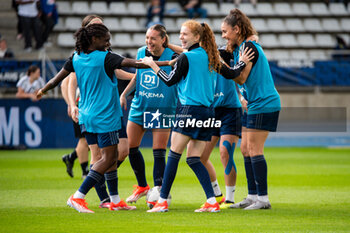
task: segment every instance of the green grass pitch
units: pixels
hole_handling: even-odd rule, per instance
[[[265,148],[265,154],[268,164],[269,196],[272,206],[271,210],[248,211],[231,209],[222,211],[218,213],[194,213],[195,209],[205,202],[205,195],[192,171],[185,162],[185,156],[181,159],[177,175],[171,191],[172,201],[169,213],[146,213],[147,208],[144,197],[138,201],[136,211],[112,211],[97,208],[99,203],[95,190],[91,190],[87,196],[87,201],[96,214],[81,214],[66,206],[66,202],[69,196],[75,192],[81,183],[81,170],[77,160],[74,169],[75,178],[71,178],[66,174],[64,165],[61,161],[61,156],[71,150],[38,150],[16,151],[0,151],[0,232],[152,232],[340,232],[350,232],[350,149],[304,148]],[[136,180],[128,160],[122,164],[118,172],[119,176],[119,195],[124,199],[131,193]],[[246,181],[242,156],[238,148],[234,156],[238,171],[238,175],[235,198],[236,203],[247,195]],[[142,149],[146,164],[148,183],[153,186],[152,174],[153,164],[152,149]],[[218,178],[222,191],[225,191],[223,175],[223,168],[219,160],[218,148],[214,150],[211,159],[217,170]]]

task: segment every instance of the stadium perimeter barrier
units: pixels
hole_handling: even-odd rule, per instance
[[[309,86],[350,86],[350,59],[341,59],[343,60],[319,61],[303,63],[299,61],[295,62],[288,62],[278,61],[280,62],[273,61],[269,62],[276,87],[282,87],[287,86],[294,87],[298,86],[302,87]],[[16,90],[16,84],[21,77],[24,76],[27,69],[30,65],[37,65],[40,67],[41,61],[28,61],[6,60],[0,60],[0,92],[7,92]],[[57,70],[60,70],[65,62],[64,60],[60,60],[56,61],[52,61]],[[52,77],[55,75],[48,73],[45,80],[48,81],[48,77]]]
[[[0,148],[7,149],[34,148],[73,148],[76,146],[77,140],[74,136],[73,123],[67,114],[67,106],[63,99],[57,99],[45,98],[35,102],[28,99],[0,99]],[[151,136],[148,143],[147,139],[144,143],[152,145]],[[123,119],[127,119],[126,115]]]
[[[72,121],[67,115],[67,108],[65,103],[62,98],[54,99],[45,98],[37,102],[33,102],[29,100],[8,98],[4,98],[0,100],[0,148],[23,148],[20,146],[31,148],[73,148],[77,141],[74,136]],[[350,87],[350,61],[346,60],[334,60],[332,61],[323,61],[315,62],[307,66],[301,65],[288,66],[275,62],[269,62],[276,86],[281,87],[290,87],[294,90],[300,87],[331,86]],[[38,65],[41,61],[30,61],[0,60],[0,93],[15,92],[17,83],[20,77],[24,75],[29,65],[34,64]],[[141,146],[152,147],[152,135],[150,131],[147,131],[143,140]],[[62,67],[65,61],[54,61],[53,63],[58,70]],[[127,122],[127,112],[124,115],[124,121]],[[346,136],[346,141],[350,137]]]

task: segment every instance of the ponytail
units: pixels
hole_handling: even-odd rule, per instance
[[[239,33],[239,38],[240,40],[244,40],[253,35],[258,35],[257,31],[256,31],[251,23],[250,19],[244,13],[238,9],[232,9],[228,15],[224,18],[223,22],[232,27],[238,26],[240,30]],[[229,51],[233,51],[236,45],[231,44],[227,44],[227,50]]]
[[[83,27],[79,29],[78,30],[74,35],[76,39],[75,49],[79,55],[82,52],[87,52],[88,49],[91,43],[91,40],[92,38],[88,36],[88,32],[86,28],[84,27]]]
[[[200,41],[200,46],[207,52],[209,61],[209,69],[210,71],[214,70],[218,72],[219,71],[221,67],[220,56],[217,47],[214,34],[213,32],[207,23],[203,23],[201,24],[203,31]]]

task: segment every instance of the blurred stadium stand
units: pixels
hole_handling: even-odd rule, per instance
[[[306,51],[304,59],[314,61],[314,57],[309,54],[316,50],[320,50],[326,54],[319,59],[331,59],[332,51],[336,43],[335,36],[341,36],[349,44],[350,22],[350,4],[346,5],[342,3],[331,3],[327,5],[322,0],[298,1],[286,1],[278,0],[272,1],[260,0],[256,6],[243,2],[238,7],[249,16],[261,37],[275,35],[277,39],[272,42],[261,39],[261,45],[266,48],[269,60],[280,60],[274,56],[275,53],[267,51],[271,49],[276,50],[286,50],[302,49]],[[120,53],[127,52],[136,55],[136,49],[142,42],[135,39],[142,39],[134,34],[145,33],[146,12],[148,1],[115,1],[108,5],[105,1],[95,0],[84,1],[80,0],[57,0],[60,17],[59,22],[56,26],[52,38],[54,45],[49,52],[53,59],[64,59],[71,51],[74,45],[73,36],[65,42],[61,38],[68,38],[68,32],[72,35],[79,26],[83,17],[88,14],[97,14],[103,16],[107,25],[113,34],[128,32],[131,38],[127,45],[118,43],[113,43],[113,48]],[[220,36],[220,26],[222,18],[236,5],[226,2],[219,4],[212,1],[204,1],[203,5],[208,11],[208,17],[205,21],[212,27],[217,36]],[[178,34],[181,22],[186,21],[186,16],[176,1],[167,1],[164,22],[170,34]],[[12,19],[1,23],[1,34],[10,33],[10,37],[15,32],[16,18],[8,3],[1,1],[3,5],[0,11],[2,19]],[[20,46],[16,52],[17,43],[11,43],[10,47],[15,49],[16,54],[21,53]],[[56,53],[59,49],[63,53]],[[29,57],[24,54],[24,58]]]
[[[350,6],[346,6],[342,3],[331,3],[327,5],[322,1],[308,1],[308,3],[301,1],[266,1],[260,0],[255,7],[249,3],[243,3],[238,6],[251,18],[253,23],[262,39],[261,42],[262,46],[266,48],[269,60],[280,60],[280,57],[274,57],[275,53],[267,50],[286,50],[303,49],[305,52],[304,60],[315,60],[312,54],[316,49],[320,53],[325,53],[318,58],[325,60],[330,59],[336,44],[335,36],[341,36],[349,44],[350,22],[350,14],[349,10]],[[122,53],[126,51],[136,55],[136,48],[144,42],[137,41],[143,37],[134,37],[134,34],[142,33],[146,32],[144,26],[148,1],[132,1],[114,2],[108,7],[106,3],[101,1],[69,1],[61,0],[57,2],[59,9],[61,20],[60,25],[54,29],[57,34],[66,33],[72,33],[77,29],[75,21],[80,21],[86,14],[93,13],[99,14],[103,16],[111,29],[112,33],[129,33],[131,38],[127,45],[116,43],[112,45],[114,49]],[[220,25],[223,18],[230,10],[236,6],[232,3],[226,3],[217,4],[210,1],[204,1],[203,5],[208,11],[208,19],[205,20],[213,29],[217,36],[220,37]],[[168,1],[166,7],[164,24],[170,34],[177,34],[179,30],[181,22],[186,21],[186,15],[180,8],[179,4],[174,1]],[[72,48],[74,44],[74,39],[69,42],[61,42],[57,39],[57,44],[62,48]],[[275,35],[272,41],[268,40],[271,35]],[[268,36],[266,40],[262,38]]]

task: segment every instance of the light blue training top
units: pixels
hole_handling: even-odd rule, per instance
[[[208,56],[206,52],[201,46],[190,51],[184,52],[188,60],[189,66],[187,76],[180,80],[178,84],[178,89],[180,104],[185,105],[204,106],[209,107],[213,104],[214,96],[215,85],[217,73],[214,71],[209,71],[209,63]]]
[[[80,90],[79,111],[79,124],[84,124],[86,128],[87,132],[96,133],[105,133],[119,130],[121,127],[121,120],[122,114],[118,91],[118,84],[117,79],[114,74],[112,80],[106,73],[104,66],[104,62],[108,51],[98,51],[96,50],[88,54],[82,53],[79,54],[75,53],[72,60],[74,69],[76,73],[78,86]]]
[[[153,110],[156,108],[161,108],[161,112],[165,114],[175,114],[177,103],[177,87],[176,85],[169,87],[163,82],[159,80],[159,78],[155,72],[150,68],[145,69],[138,69],[136,79],[136,90],[131,106],[130,116],[142,116],[145,111]],[[171,60],[174,53],[171,49],[165,48],[161,56],[158,61],[167,61]],[[146,55],[146,46],[139,48],[137,55],[137,60],[144,58]],[[172,69],[171,66],[165,66],[161,68],[168,74],[170,73]]]
[[[260,45],[254,41],[250,41],[256,48],[258,52],[258,58],[255,64],[252,68],[246,82],[239,88],[243,96],[248,102],[248,114],[253,114],[266,113],[280,111],[281,107],[280,98],[278,93],[275,87],[268,61]],[[239,47],[240,50],[243,51],[245,47],[245,40]]]
[[[217,107],[234,108],[238,108],[242,107],[240,102],[239,99],[237,91],[235,82],[231,79],[226,79],[219,74],[217,74],[216,86],[215,90],[214,101],[212,106],[215,108]]]

